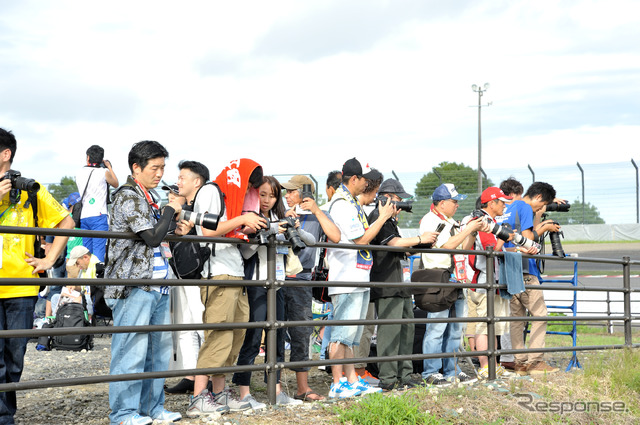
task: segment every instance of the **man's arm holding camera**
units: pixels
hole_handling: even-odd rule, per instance
[[[327,216],[317,205],[317,204],[313,198],[305,198],[300,204],[300,208],[306,211],[310,211],[314,215],[318,221],[324,233],[326,234],[329,241],[335,243],[339,243],[341,238],[340,230]]]
[[[362,236],[352,241],[358,245],[368,245],[375,237],[379,232],[386,221],[394,215],[395,215],[397,211],[395,203],[388,202],[384,205],[381,203],[378,204],[378,209],[379,215],[378,219],[367,228]]]
[[[104,160],[103,163],[105,167],[109,170],[105,173],[105,178],[108,184],[115,188],[119,186],[119,182],[115,173],[112,168],[111,162],[108,160]]]

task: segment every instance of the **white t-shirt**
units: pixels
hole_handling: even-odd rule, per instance
[[[370,279],[370,270],[362,269],[357,267],[359,251],[330,248],[328,249],[327,258],[329,265],[329,281],[345,281],[368,282]],[[332,219],[340,230],[341,234],[341,238],[340,243],[349,244],[354,244],[353,240],[359,238],[364,235],[365,231],[364,225],[360,222],[356,207],[348,202],[341,198],[335,198],[330,213]],[[329,295],[367,291],[370,288],[360,287],[329,287]]]
[[[421,220],[420,225],[419,234],[429,231],[434,232],[440,223],[445,223],[445,227],[439,235],[436,241],[433,245],[433,248],[441,248],[451,237],[451,230],[455,222],[452,218],[444,221],[437,216],[437,215],[430,211]],[[442,268],[449,268],[451,265],[451,254],[442,254],[422,253],[422,261],[425,269]]]
[[[206,278],[210,274],[213,276],[227,274],[231,276],[244,277],[244,269],[242,257],[239,250],[235,244],[230,244],[216,243],[214,251],[205,265],[201,275]],[[216,186],[209,184],[200,188],[194,203],[194,212],[219,214],[222,208],[220,202],[220,193]],[[219,224],[227,220],[226,209],[225,214],[220,217]],[[202,228],[196,225],[196,230],[197,234],[202,236]]]
[[[76,183],[81,197],[86,185],[86,191],[83,198],[83,204],[81,218],[87,218],[107,214],[107,187],[106,174],[109,170],[104,168],[83,167],[76,177]],[[87,185],[88,178],[89,181]]]

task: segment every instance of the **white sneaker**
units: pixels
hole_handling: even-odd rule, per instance
[[[225,389],[225,390],[215,396],[215,402],[221,405],[225,405],[233,412],[237,412],[246,410],[251,409],[251,404],[248,402],[242,402],[235,398],[229,389]]]
[[[356,387],[351,385],[346,379],[337,383],[332,384],[328,397],[333,399],[338,398],[342,399],[356,396],[360,395],[360,391]]]
[[[291,398],[286,392],[282,391],[280,393],[276,395],[276,405],[281,406],[288,406],[299,405],[303,403],[303,402],[304,401]]]
[[[352,385],[356,387],[361,393],[361,395],[366,395],[375,393],[379,393],[383,391],[382,388],[378,387],[374,387],[371,385],[361,377],[359,377],[359,380],[353,384]]]
[[[457,376],[455,376],[447,377],[446,380],[450,382],[456,382],[460,383],[464,385],[473,384],[471,383],[477,382],[478,379],[476,377],[472,377],[461,371],[462,372],[459,372]]]
[[[240,400],[241,403],[248,403],[251,405],[251,409],[254,410],[261,410],[266,408],[266,404],[258,401],[250,394],[249,394]]]
[[[190,403],[186,412],[186,415],[191,418],[195,418],[203,416],[208,416],[227,413],[229,410],[228,406],[217,403],[212,394],[206,389],[197,396],[192,396],[190,399]]]

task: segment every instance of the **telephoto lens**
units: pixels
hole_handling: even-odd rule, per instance
[[[179,215],[180,220],[186,220],[194,224],[205,228],[211,230],[217,230],[219,220],[219,216],[215,214],[207,213],[194,213],[196,212],[182,210]]]
[[[517,233],[516,233],[512,241],[515,244],[523,247],[527,249],[529,249],[532,247],[536,247],[539,253],[540,249],[541,251],[541,246],[540,244],[521,235]]]
[[[561,243],[560,236],[564,236],[562,232],[549,232],[549,236],[553,255],[557,256],[562,258],[566,256]],[[556,221],[552,222],[557,225],[560,224]]]

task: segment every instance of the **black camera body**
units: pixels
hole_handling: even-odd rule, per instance
[[[387,201],[389,201],[394,204],[395,204],[397,209],[411,213],[412,211],[412,201],[399,201],[390,200],[388,197],[384,196],[378,196],[376,199],[376,208],[378,203],[382,204],[383,206],[386,205]]]
[[[494,234],[498,238],[504,241],[508,241],[510,234],[514,232],[508,224],[498,224],[491,220],[490,220],[488,215],[481,210],[474,210],[471,214],[472,220],[477,219],[485,221],[490,227],[490,232]]]

